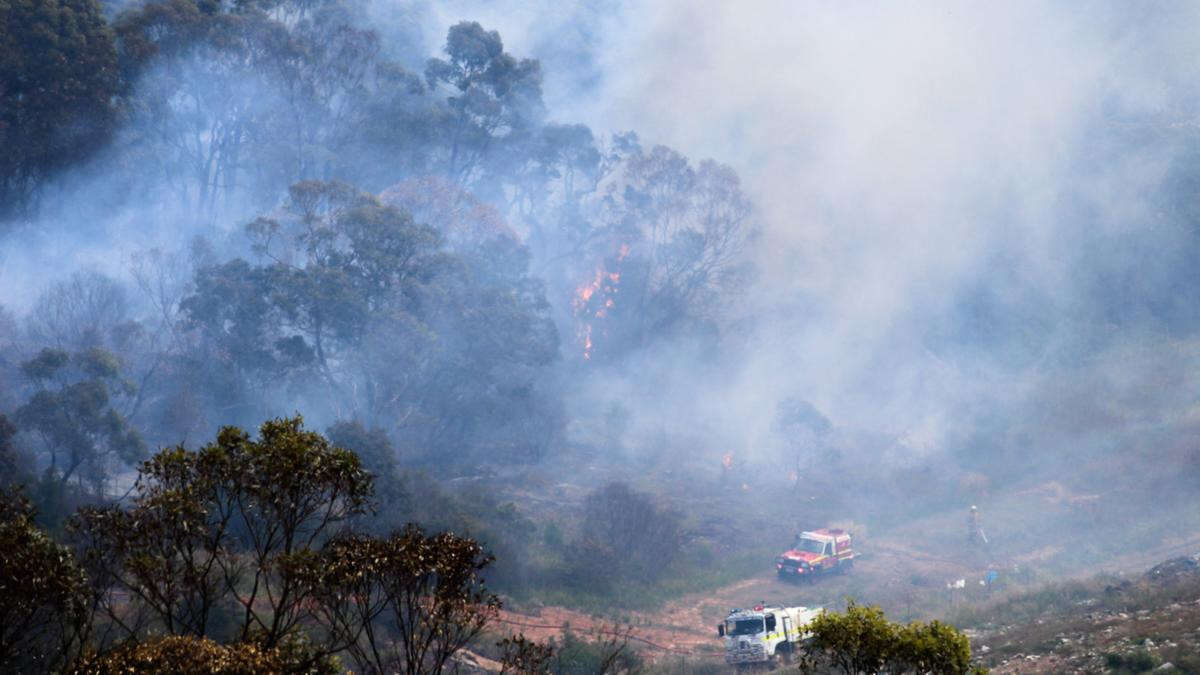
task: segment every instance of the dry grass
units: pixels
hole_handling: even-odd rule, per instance
[[[1036,591],[1015,594],[992,603],[959,611],[954,617],[956,624],[972,628],[973,650],[995,672],[1141,672],[1171,662],[1175,672],[1200,673],[1200,595],[1200,569],[1167,576],[1140,576],[1136,580],[1105,575],[1088,580],[1050,584]]]

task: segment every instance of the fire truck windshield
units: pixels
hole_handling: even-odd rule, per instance
[[[801,551],[818,554],[823,553],[825,545],[824,542],[817,540],[802,537],[798,539],[794,548]]]
[[[759,633],[763,631],[763,620],[760,618],[752,618],[754,619],[726,620],[726,635],[731,636],[751,635]]]

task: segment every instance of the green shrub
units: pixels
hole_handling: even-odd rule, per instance
[[[20,490],[0,490],[0,672],[44,672],[57,670],[70,662],[78,651],[88,626],[87,604],[89,591],[86,575],[69,551],[56,543],[34,524],[34,512],[28,500]]]
[[[1139,673],[1149,671],[1159,665],[1159,660],[1143,647],[1127,654],[1111,653],[1105,654],[1105,663],[1110,670],[1120,673]]]
[[[682,518],[677,512],[661,507],[648,495],[634,490],[624,483],[614,482],[590,494],[585,501],[581,535],[566,551],[566,584],[578,590],[606,593],[619,581],[631,578],[653,582],[664,577],[678,560],[682,545]]]
[[[310,654],[301,646],[287,646],[268,650],[251,643],[222,645],[208,639],[191,636],[167,636],[143,642],[130,642],[115,649],[86,659],[75,672],[102,675],[131,675],[169,672],[184,675],[253,675],[303,671],[322,675],[340,672],[336,662]]]
[[[568,628],[563,634],[561,644],[551,640],[549,646],[553,653],[550,671],[562,675],[596,675],[612,672],[638,672],[642,667],[642,660],[638,654],[629,648],[627,639],[621,636],[616,636],[606,640],[590,641],[579,637]]]
[[[556,551],[561,550],[565,544],[565,540],[561,528],[555,522],[551,521],[546,524],[544,528],[543,540],[545,545],[549,548]]]
[[[896,631],[896,644],[892,661],[905,665],[906,669],[922,673],[926,672],[945,673],[968,673],[971,667],[970,646],[968,638],[954,627],[935,620],[925,624],[913,622]]]
[[[808,627],[813,636],[805,648],[802,670],[821,672],[826,669],[834,669],[850,675],[863,672],[918,673],[932,672],[949,675],[982,672],[971,665],[969,639],[952,626],[937,621],[900,625],[889,621],[878,607],[863,607],[850,601],[845,613],[825,612],[812,621]]]
[[[879,672],[891,659],[898,643],[897,626],[889,621],[878,607],[864,607],[850,602],[845,613],[825,612],[812,621],[808,628],[814,635],[806,650],[816,658],[824,657],[833,666],[850,675],[862,672]]]

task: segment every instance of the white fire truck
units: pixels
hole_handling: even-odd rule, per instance
[[[811,637],[806,626],[823,611],[821,607],[783,607],[758,605],[751,609],[733,609],[722,623],[718,625],[718,634],[725,639],[725,661],[740,668],[780,661],[785,663],[790,661],[792,654],[798,651],[801,643]]]

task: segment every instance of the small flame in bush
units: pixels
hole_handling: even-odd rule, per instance
[[[619,248],[616,256],[601,261],[596,267],[591,281],[577,287],[572,303],[573,312],[578,322],[577,333],[583,348],[582,355],[584,360],[591,360],[594,346],[594,321],[606,319],[615,305],[615,297],[618,292],[621,278],[620,265],[629,254],[631,249],[630,244],[622,244]]]

